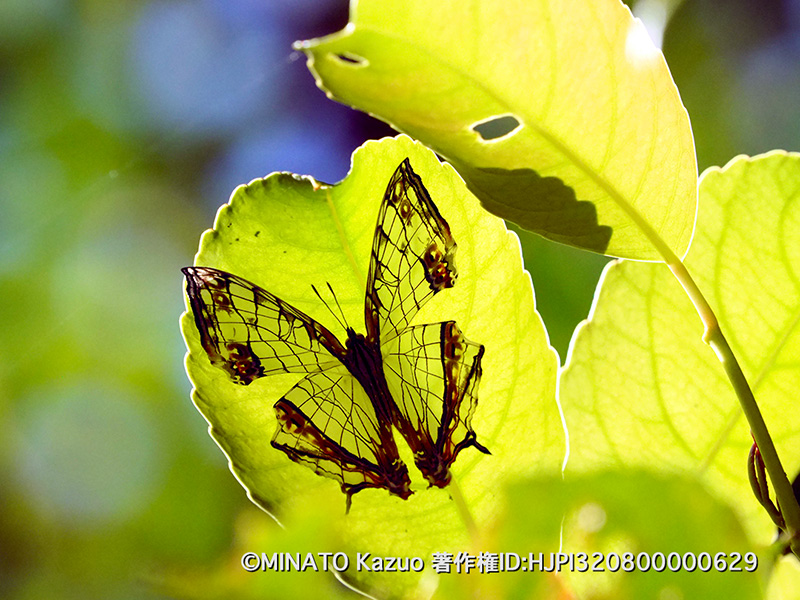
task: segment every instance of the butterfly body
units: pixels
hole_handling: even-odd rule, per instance
[[[393,401],[387,385],[383,367],[383,362],[379,345],[369,341],[362,335],[349,328],[346,345],[347,351],[343,359],[343,364],[362,386],[371,400],[377,416],[380,421],[391,422]]]
[[[410,325],[415,314],[430,297],[454,285],[457,275],[454,262],[455,245],[448,226],[406,158],[394,173],[381,205],[373,243],[365,302],[366,335],[347,326],[344,344],[322,324],[252,282],[211,267],[186,267],[187,292],[203,347],[212,364],[226,372],[233,383],[245,385],[273,373],[305,373],[305,377],[274,404],[278,425],[271,444],[295,462],[306,464],[317,473],[338,480],[350,506],[351,495],[366,488],[382,488],[406,500],[412,493],[408,470],[400,458],[392,430],[396,428],[413,452],[415,464],[431,486],[444,487],[451,481],[450,467],[462,449],[471,446],[486,454],[470,424],[476,405],[484,346],[466,340],[454,321],[422,325]]]

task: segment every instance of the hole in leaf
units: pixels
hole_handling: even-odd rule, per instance
[[[520,121],[512,115],[503,115],[501,116],[496,116],[474,124],[471,128],[474,132],[478,133],[484,141],[492,141],[509,135],[522,126]]]
[[[347,52],[332,55],[342,63],[353,66],[358,67],[363,67],[368,66],[369,62],[365,58],[355,54]]]

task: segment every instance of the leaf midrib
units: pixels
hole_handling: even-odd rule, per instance
[[[337,232],[341,246],[353,271],[355,278],[358,282],[361,289],[366,291],[366,278],[363,272],[360,268],[354,254],[353,248],[345,231],[344,225],[340,217],[336,207],[332,192],[333,186],[328,186],[324,188],[326,202]]]

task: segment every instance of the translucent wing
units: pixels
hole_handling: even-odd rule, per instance
[[[367,341],[384,344],[406,329],[419,308],[431,297],[443,289],[453,286],[457,274],[454,262],[455,245],[448,225],[431,199],[419,176],[412,169],[406,158],[395,171],[387,187],[379,212],[372,250],[369,274],[367,283],[366,312]]]
[[[316,372],[339,365],[345,349],[333,334],[316,321],[277,297],[248,281],[224,271],[205,267],[187,267],[182,269],[187,281],[187,292],[203,347],[212,363],[226,371],[234,382],[245,385],[262,376],[280,372]]]
[[[294,461],[308,465],[318,474],[336,479],[347,496],[348,511],[352,495],[366,487],[383,488],[405,499],[412,493],[407,468],[399,457],[389,424],[378,419],[369,398],[362,387],[343,366],[329,371],[311,374],[303,379],[275,404],[279,425],[271,443],[274,447],[284,452]]]
[[[444,487],[451,481],[450,467],[462,449],[472,446],[485,453],[490,452],[478,442],[470,422],[477,405],[477,396],[484,346],[468,341],[453,321],[412,327],[399,335],[396,340],[385,349],[385,367],[388,382],[399,414],[396,425],[414,453],[416,465],[432,486]]]

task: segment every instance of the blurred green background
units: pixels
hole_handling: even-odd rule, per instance
[[[249,503],[190,401],[177,318],[183,309],[181,267],[191,263],[200,235],[236,185],[276,170],[291,170],[333,183],[346,176],[351,151],[366,139],[393,134],[387,126],[327,100],[316,87],[292,41],[333,32],[347,22],[347,0],[158,0],[153,2],[102,0],[0,0],[0,598],[300,597],[311,577],[288,579],[284,590],[265,585],[264,577],[247,577],[238,564],[242,547],[307,551],[300,533],[284,532]],[[738,153],[756,154],[773,148],[800,149],[800,0],[641,1],[632,5],[663,49],[692,120],[700,169],[723,164]],[[587,314],[604,259],[523,234],[524,255],[536,288],[538,305],[563,362],[573,327]]]

